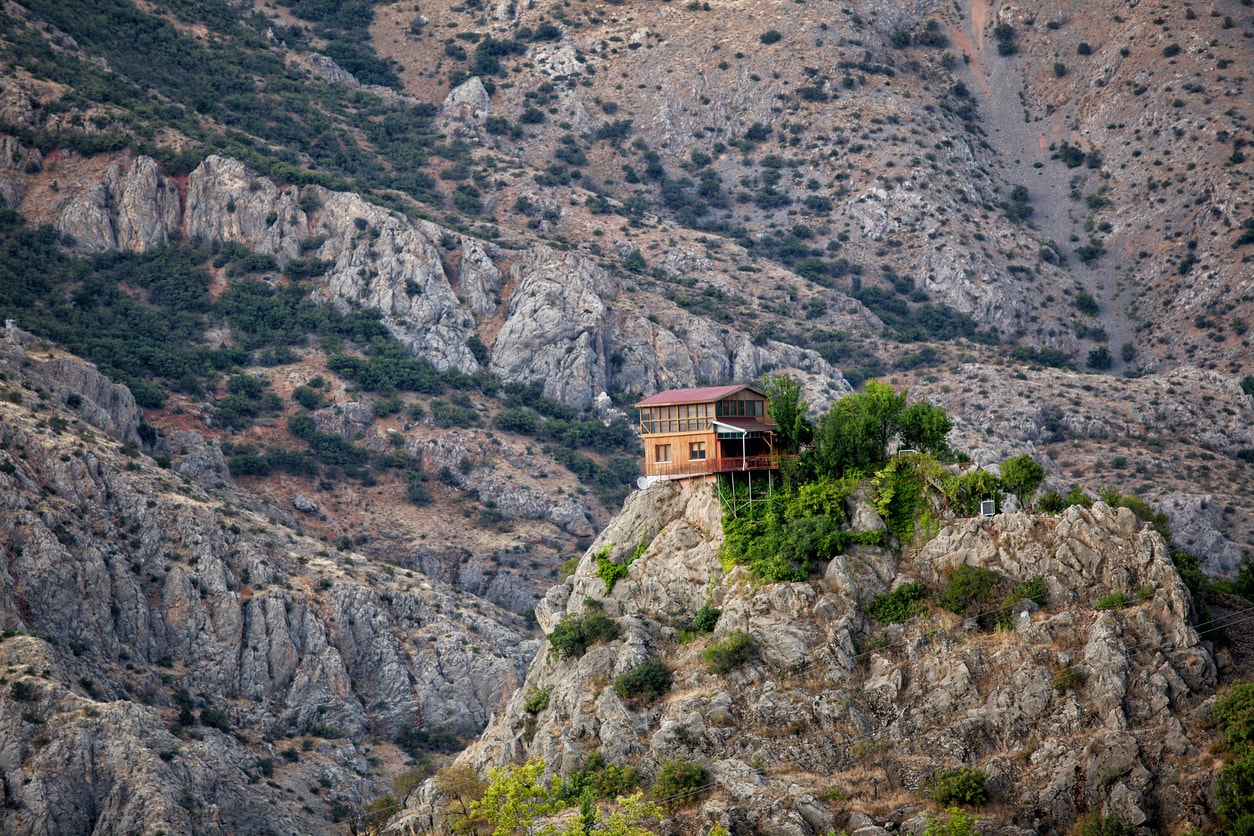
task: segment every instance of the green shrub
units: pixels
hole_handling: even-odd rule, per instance
[[[760,42],[765,45],[770,45],[781,41],[783,37],[779,31],[773,29],[763,32],[760,36]]]
[[[581,616],[566,614],[558,623],[548,638],[555,653],[562,659],[576,659],[582,656],[590,646],[617,639],[619,631],[617,622],[598,612],[594,612]]]
[[[664,761],[649,794],[654,801],[669,809],[695,804],[708,790],[708,772],[702,765],[682,759]]]
[[[1232,685],[1224,696],[1217,700],[1209,715],[1210,720],[1221,727],[1221,739],[1239,757],[1254,755],[1254,682],[1237,682]]]
[[[950,576],[946,585],[937,598],[937,603],[947,610],[960,615],[971,616],[988,609],[995,596],[998,587],[1002,585],[1005,579],[1000,573],[989,569],[967,565],[963,565],[956,568]]]
[[[511,408],[500,411],[493,420],[494,426],[503,431],[529,435],[534,435],[539,427],[539,420],[535,415],[521,409]]]
[[[1230,826],[1229,832],[1245,834],[1254,833],[1254,772],[1254,683],[1237,682],[1216,703],[1210,713],[1210,720],[1220,725],[1220,738],[1232,751],[1236,759],[1221,770],[1215,792],[1218,810]]]
[[[921,603],[926,597],[926,589],[921,583],[912,582],[904,584],[887,594],[874,597],[867,611],[876,621],[885,624],[901,623],[915,616],[926,612],[926,606]]]
[[[530,714],[535,715],[545,710],[548,706],[552,690],[552,686],[548,686],[544,688],[530,690],[524,705],[524,710]]]
[[[1044,607],[1048,605],[1048,590],[1042,576],[1038,576],[1018,584],[1011,590],[1006,603],[1012,604],[1024,599],[1031,600],[1039,606]]]
[[[971,816],[958,807],[950,807],[945,810],[946,818],[944,822],[929,816],[927,820],[928,824],[923,836],[972,836],[976,833],[975,824],[980,818]]]
[[[955,770],[943,771],[936,776],[933,783],[933,799],[943,806],[958,804],[979,806],[988,802],[991,796],[987,788],[985,775],[981,770],[970,767],[961,767]]]
[[[728,634],[727,638],[710,646],[703,651],[702,655],[708,671],[712,673],[725,674],[745,663],[751,658],[754,650],[753,636],[743,630],[735,629]]]
[[[918,523],[925,517],[930,517],[930,510],[924,493],[927,477],[925,469],[909,459],[899,456],[891,461],[873,477],[874,505],[893,535],[905,544],[911,542],[915,537]],[[925,532],[933,527],[925,523],[921,529]]]
[[[1057,491],[1051,490],[1041,495],[1037,500],[1036,506],[1038,511],[1053,515],[1059,514],[1067,507],[1064,499]]]
[[[597,575],[605,583],[605,591],[607,595],[611,594],[618,580],[627,576],[630,561],[621,564],[608,558],[614,544],[608,544],[593,556],[597,567]]]
[[[1250,756],[1225,766],[1220,772],[1215,792],[1217,809],[1231,826],[1228,832],[1234,834],[1247,834],[1254,833],[1254,775],[1254,756]]]
[[[231,730],[230,722],[224,711],[208,707],[206,707],[201,710],[199,719],[201,724],[208,727],[215,728],[228,734]]]
[[[707,634],[713,631],[721,614],[721,610],[708,604],[697,611],[691,623],[691,631],[698,634]]]
[[[431,494],[423,483],[419,480],[413,480],[408,483],[406,489],[406,497],[409,502],[417,506],[424,506],[430,504],[432,500]]]
[[[556,790],[557,797],[566,802],[577,802],[588,792],[595,798],[604,798],[611,799],[627,795],[630,790],[640,785],[641,774],[633,768],[607,763],[604,757],[598,749],[589,754],[580,767],[569,775]]]
[[[1112,356],[1109,350],[1106,346],[1099,346],[1089,351],[1086,360],[1087,367],[1097,370],[1105,370],[1110,368],[1113,362]]]
[[[11,697],[16,701],[32,702],[39,698],[35,688],[31,684],[24,680],[19,680],[12,683],[10,690]]]
[[[428,753],[437,752],[445,753],[455,751],[465,746],[464,742],[454,733],[417,728],[410,726],[399,733],[394,741],[403,751],[415,760],[423,761]],[[329,739],[334,739],[333,735],[342,736],[336,729],[318,724],[309,733]],[[312,740],[305,743],[311,744]]]
[[[1018,50],[1017,45],[1017,34],[1012,26],[1007,23],[1001,23],[994,28],[993,33],[997,43],[998,54],[1002,56],[1008,56],[1016,54]]]
[[[737,564],[745,565],[758,577],[765,580],[803,581],[852,542],[880,543],[884,532],[853,532],[841,530],[844,517],[842,499],[857,487],[858,478],[852,475],[840,480],[823,478],[794,490],[779,489],[766,501],[746,503],[747,493],[739,490],[733,500],[737,506],[736,514],[731,512],[732,502],[725,506],[723,515],[724,545],[721,557],[726,570]]]
[[[309,735],[329,740],[340,739],[344,737],[343,731],[335,726],[319,722],[312,725],[309,730]],[[203,721],[203,710],[202,712],[202,723]]]
[[[304,385],[299,385],[293,391],[293,399],[306,409],[313,410],[318,408],[322,403],[322,398],[320,394],[308,386]]]
[[[462,407],[438,399],[431,402],[431,411],[437,426],[444,428],[455,427],[465,428],[478,425],[479,420],[477,411],[472,407]]]
[[[1093,813],[1089,818],[1077,824],[1075,832],[1078,836],[1133,836],[1138,830],[1134,827],[1124,823],[1117,814],[1102,816],[1098,813]]]
[[[1085,508],[1091,508],[1094,500],[1086,494],[1079,486],[1073,486],[1064,499],[1066,506],[1078,505]]]
[[[649,659],[642,662],[626,673],[616,678],[613,686],[616,693],[622,698],[637,700],[646,704],[659,698],[670,690],[672,681],[671,672],[662,661]]]
[[[1129,606],[1130,602],[1127,596],[1122,592],[1115,592],[1098,599],[1095,603],[1095,608],[1100,611],[1109,610],[1120,610]]]

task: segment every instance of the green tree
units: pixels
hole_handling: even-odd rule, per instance
[[[888,442],[900,431],[899,418],[905,407],[906,393],[897,395],[889,385],[872,380],[867,382],[863,393],[851,393],[835,403],[821,422],[815,433],[816,444],[813,458],[816,469],[820,475],[840,476],[851,470],[870,470],[886,460]]]
[[[802,445],[810,442],[813,436],[813,426],[805,419],[808,405],[801,397],[800,384],[788,374],[764,377],[764,385],[770,400],[769,412],[777,427],[777,446],[780,452],[787,454],[796,453]]]
[[[660,822],[663,816],[662,808],[645,799],[642,792],[637,792],[629,797],[617,797],[617,809],[607,815],[598,807],[594,807],[590,810],[592,822],[587,822],[587,817],[582,810],[580,820],[561,832],[561,836],[653,836],[654,830],[649,829],[649,825]]]
[[[481,815],[492,831],[492,836],[509,836],[519,830],[531,834],[535,819],[556,811],[560,806],[550,789],[539,783],[546,767],[543,759],[533,758],[526,763],[505,768],[494,767],[489,770],[489,782],[481,800],[470,804],[471,813]]]
[[[939,804],[946,805],[966,804],[980,806],[990,801],[990,794],[987,788],[985,775],[981,770],[966,766],[953,770],[943,771],[936,776],[933,797]]]
[[[1045,474],[1044,468],[1026,453],[1003,462],[1000,469],[1002,483],[1018,500],[1021,507],[1025,509],[1029,508],[1029,501],[1044,480]]]
[[[436,776],[436,784],[444,801],[441,813],[445,824],[456,834],[477,834],[485,821],[482,815],[475,807],[483,797],[488,786],[473,768],[466,765],[453,765],[440,770]]]
[[[952,428],[952,424],[945,410],[926,401],[921,401],[911,405],[901,412],[899,423],[903,446],[934,454],[940,456],[948,453],[948,446],[945,439]]]
[[[1254,771],[1254,757],[1246,757],[1224,767],[1220,773],[1215,792],[1218,810],[1231,825],[1230,834],[1254,834]]]

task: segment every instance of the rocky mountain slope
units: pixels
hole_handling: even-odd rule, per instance
[[[320,833],[391,790],[392,780],[430,746],[475,733],[513,692],[534,649],[518,617],[416,573],[305,537],[291,514],[232,486],[219,447],[190,432],[168,438],[159,461],[138,451],[141,416],[128,390],[14,330],[0,346],[0,503],[0,610],[4,684],[0,697],[2,832],[112,833],[136,830],[190,833]]]
[[[378,5],[364,39],[390,70],[363,60],[344,70],[343,21],[319,19],[308,5],[269,5],[237,19],[154,5],[146,21],[156,44],[196,52],[211,31],[255,59],[256,103],[242,80],[236,97],[216,106],[188,92],[206,83],[193,65],[155,74],[83,22],[112,20],[96,3],[77,20],[38,0],[12,8],[0,113],[7,128],[0,191],[30,222],[54,224],[84,253],[198,242],[216,248],[237,244],[274,261],[251,275],[282,287],[288,268],[337,309],[375,308],[412,355],[445,369],[540,385],[546,395],[583,410],[675,385],[756,378],[768,370],[793,370],[817,410],[866,376],[897,372],[917,386],[964,388],[961,362],[1001,363],[1013,377],[1064,362],[1135,375],[1212,373],[1237,417],[1249,407],[1234,388],[1244,375],[1249,211],[1247,62],[1254,19],[1235,1],[1206,11],[1111,7],[1030,11],[1003,4],[819,7],[753,3],[725,16],[717,5],[570,8],[472,4]],[[611,512],[529,477],[550,469],[542,459],[512,470],[526,443],[497,460],[493,440],[464,434],[446,444],[426,435],[459,485],[499,508],[518,530],[512,538],[441,526],[442,550],[425,543],[374,546],[521,611],[552,577],[531,582],[527,596],[502,596],[498,571],[508,549],[534,548],[550,572]],[[386,544],[405,543],[414,525],[440,527],[447,514],[362,516],[349,496],[324,502],[331,539],[384,528]],[[1243,474],[1241,421],[1219,418],[1239,429],[1199,450],[1150,433],[1143,457],[1218,456],[1235,480]],[[1205,521],[1209,569],[1229,573],[1248,550],[1242,510]],[[112,103],[76,89],[90,79],[145,85],[203,121],[160,120],[119,91]],[[1244,508],[1234,484],[1146,484],[1149,498],[1184,510],[1225,494],[1218,507]],[[1077,431],[1071,468],[1054,474],[1098,489],[1104,448]],[[293,132],[252,118],[260,107],[324,131],[294,157]],[[314,363],[269,378],[282,395],[324,372]],[[1080,413],[1106,410],[1094,383],[1074,378]],[[1217,418],[1207,396],[1177,386],[1180,409]],[[984,407],[967,396],[955,416],[983,429]],[[307,484],[251,485],[281,503]],[[379,446],[402,424],[375,420],[365,436]],[[1000,439],[1023,450],[1040,436],[1040,424]],[[490,556],[481,568],[461,569],[465,551]],[[215,275],[215,293],[234,283],[234,265]],[[461,473],[460,462],[487,462],[495,471]],[[1057,391],[1007,385],[1009,397]],[[209,397],[179,402],[197,415]],[[325,125],[303,109],[318,101]],[[28,39],[51,39],[45,54]]]
[[[1213,733],[1202,721],[1217,679],[1217,656],[1191,625],[1192,604],[1159,536],[1124,509],[1072,507],[1056,518],[1012,514],[945,521],[934,538],[902,553],[858,546],[831,560],[821,578],[805,583],[756,583],[741,566],[725,574],[720,564],[721,506],[708,484],[661,483],[636,494],[590,549],[574,576],[550,590],[536,614],[551,635],[561,620],[601,612],[618,622],[618,639],[591,647],[580,658],[564,657],[547,644],[505,710],[458,760],[480,769],[540,756],[554,773],[569,774],[597,750],[609,764],[633,767],[652,777],[666,761],[697,762],[706,769],[704,785],[672,816],[669,832],[707,833],[715,823],[734,833],[886,832],[882,828],[920,832],[937,809],[929,797],[938,774],[962,766],[983,770],[991,796],[981,833],[1062,833],[1093,811],[1162,833],[1204,826],[1215,765],[1206,753]],[[911,581],[939,589],[954,569],[963,565],[994,570],[1016,581],[1044,577],[1045,605],[1022,599],[1008,611],[1009,624],[991,632],[986,616],[962,618],[933,607],[903,624],[883,626],[867,614],[871,599]],[[660,660],[673,670],[673,686],[657,702],[625,699],[614,681],[646,660]],[[755,650],[747,663],[719,673],[702,656],[736,631],[749,633]],[[609,593],[598,572],[596,554],[608,548],[609,560],[624,561],[638,542],[648,544]],[[709,638],[680,632],[709,603],[722,610]],[[883,526],[874,510],[855,494],[846,513],[863,530]],[[1139,602],[1124,610],[1106,609],[1099,601],[1115,592]],[[432,797],[418,793],[412,815],[422,820]],[[537,712],[536,693],[549,697]]]
[[[991,776],[1001,827],[1064,826],[1097,808],[1181,829],[1202,822],[1210,764],[1198,708],[1226,663],[1193,635],[1159,541],[1103,506],[1055,519],[961,522],[918,554],[862,552],[815,584],[760,587],[717,575],[718,510],[708,496],[638,493],[589,550],[635,475],[630,443],[604,451],[577,439],[657,389],[793,373],[815,412],[872,376],[946,407],[955,443],[986,465],[1026,451],[1048,468],[1047,488],[1131,491],[1169,514],[1173,536],[1213,574],[1230,575],[1254,553],[1251,321],[1254,313],[1249,67],[1254,65],[1254,15],[1244,0],[1168,8],[1135,3],[822,3],[751,0],[619,5],[423,0],[422,4],[14,0],[0,10],[0,244],[22,249],[14,219],[72,263],[57,297],[0,305],[19,327],[5,330],[0,466],[5,682],[0,683],[5,830],[317,832],[351,817],[429,750],[456,745],[511,700],[464,762],[483,765],[538,752],[565,771],[596,746],[651,773],[665,757],[709,762],[715,793],[677,824],[801,832],[922,820],[921,789],[941,766],[977,763]],[[132,253],[192,261],[204,272],[203,329],[170,349],[218,354],[208,373],[128,377],[144,404],[57,347],[21,331],[89,306],[93,279]],[[881,630],[864,616],[865,601],[907,576],[932,585],[952,561],[992,566],[1016,578],[1057,573],[1046,607],[992,636],[931,612],[926,620]],[[259,343],[222,305],[243,287],[380,324],[405,358],[435,369],[417,389],[363,383],[350,369],[375,357],[373,339],[305,327],[295,338]],[[542,655],[515,693],[536,645],[518,615],[533,607],[544,629],[601,598],[626,637],[573,663]],[[684,677],[660,707],[623,704],[605,684],[646,654],[667,659]],[[701,671],[698,652],[738,627],[756,635],[755,661],[723,678]],[[643,541],[654,543],[608,597],[591,569],[604,543],[620,558]],[[677,627],[711,597],[725,609],[715,638],[677,644]],[[159,293],[135,276],[116,279],[119,298],[160,308]],[[1096,613],[1098,593],[1155,590],[1129,611]],[[309,438],[358,464],[310,466]],[[544,597],[567,558],[584,554],[578,572]],[[552,708],[528,713],[526,700],[551,683]],[[237,385],[265,391],[241,418]],[[1077,670],[1077,688],[1050,692],[1061,668]],[[575,442],[543,433],[571,417]]]

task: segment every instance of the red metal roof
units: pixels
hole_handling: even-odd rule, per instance
[[[667,390],[656,394],[637,403],[636,407],[649,406],[684,404],[710,402],[719,400],[744,389],[749,389],[765,397],[764,393],[745,384],[714,387],[707,387]]]

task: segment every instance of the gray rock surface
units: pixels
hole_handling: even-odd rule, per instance
[[[523,686],[460,761],[481,769],[539,755],[556,775],[577,768],[594,748],[610,761],[651,772],[667,759],[684,758],[704,763],[718,792],[700,808],[703,819],[735,823],[736,832],[822,834],[838,827],[857,833],[922,832],[928,822],[915,807],[888,816],[869,807],[825,804],[815,797],[834,784],[864,803],[889,787],[921,798],[937,772],[964,764],[981,768],[1002,808],[981,824],[981,832],[1019,836],[1044,820],[1063,830],[1095,808],[1115,812],[1125,821],[1189,821],[1190,811],[1162,805],[1178,792],[1176,773],[1161,770],[1165,740],[1178,752],[1199,751],[1208,734],[1196,724],[1217,681],[1216,661],[1189,622],[1193,606],[1160,536],[1125,509],[1072,507],[1056,518],[1012,514],[946,521],[931,541],[905,552],[860,547],[833,558],[819,583],[759,583],[738,566],[725,575],[720,564],[721,506],[707,486],[693,482],[661,482],[634,494],[587,551],[573,576],[550,590],[535,611],[542,629],[550,634],[562,617],[587,614],[590,602],[619,623],[619,638],[568,660],[542,648]],[[1016,580],[1044,576],[1050,595],[1044,608],[1025,600],[1014,607],[1014,631],[988,633],[937,608],[903,625],[879,625],[864,616],[867,599],[911,579],[937,589],[959,565],[985,566]],[[662,658],[674,674],[670,694],[648,705],[623,700],[604,684],[646,658]],[[755,640],[752,661],[721,676],[707,671],[700,652],[739,629]],[[680,644],[676,632],[707,601],[723,611],[712,636]],[[597,555],[630,566],[609,592],[597,572]],[[1096,600],[1117,591],[1138,603],[1124,611],[1097,611]],[[534,717],[523,710],[528,696],[540,688],[552,689],[547,708]],[[884,525],[876,514],[853,513],[863,531]],[[1185,792],[1205,792],[1206,777],[1196,775]]]
[[[40,359],[5,341],[0,350],[7,385],[49,391],[47,406],[0,400],[0,549],[9,559],[0,563],[0,628],[13,632],[0,645],[0,660],[21,698],[0,701],[0,777],[10,804],[4,832],[87,833],[163,827],[168,832],[239,833],[318,832],[328,824],[323,812],[290,804],[281,789],[247,779],[265,758],[279,779],[308,787],[327,779],[326,799],[354,808],[390,789],[389,779],[366,760],[370,752],[418,729],[468,736],[481,728],[517,686],[536,644],[522,636],[520,619],[439,582],[346,552],[329,553],[321,543],[248,508],[262,505],[224,479],[220,449],[187,431],[158,439],[171,470],[117,443],[134,439],[138,414],[128,394],[79,362]],[[77,407],[61,407],[62,395],[74,389],[83,400]],[[49,411],[66,419],[64,428],[50,427]],[[297,758],[280,758],[279,748],[292,748]],[[174,475],[186,464],[187,482]]]
[[[446,116],[464,121],[480,121],[493,114],[494,110],[491,98],[480,79],[476,76],[467,80],[451,90],[445,98],[441,107],[441,113]]]
[[[315,282],[314,299],[345,311],[360,306],[379,308],[387,326],[409,351],[438,367],[473,373],[481,364],[466,342],[488,332],[489,368],[505,382],[542,383],[546,396],[589,410],[602,391],[649,391],[724,379],[755,380],[766,370],[791,369],[805,381],[814,406],[850,390],[839,371],[813,351],[771,339],[753,341],[738,331],[664,302],[652,316],[632,299],[641,289],[588,255],[535,245],[516,258],[491,244],[378,207],[353,194],[277,185],[236,160],[212,155],[188,175],[181,207],[177,188],[148,157],[122,157],[99,176],[85,170],[66,171],[67,183],[41,211],[82,250],[147,249],[182,237],[212,245],[231,242],[274,257],[280,269],[294,258],[320,258],[329,268]],[[491,102],[476,78],[451,92],[447,111],[474,120],[490,111]],[[878,328],[881,324],[858,303],[847,298],[828,305],[833,325]],[[703,257],[678,249],[666,262],[671,270],[692,269],[734,291]],[[22,199],[24,180],[14,172],[5,181],[13,202]],[[14,148],[14,160],[27,152]]]
[[[362,402],[342,402],[314,411],[313,418],[315,426],[319,432],[334,435],[348,442],[353,442],[362,439],[375,419],[374,412],[369,404]]]
[[[33,388],[51,390],[57,403],[75,416],[120,442],[139,442],[138,431],[144,418],[128,388],[112,382],[91,365],[74,358],[37,350],[38,341],[31,335],[18,329],[8,329],[0,346],[0,361],[7,365],[21,365],[24,373],[33,383]]]

